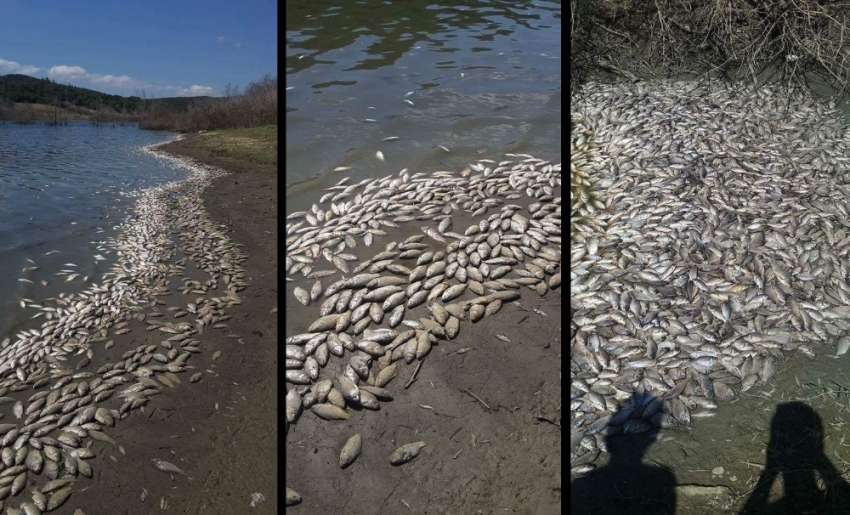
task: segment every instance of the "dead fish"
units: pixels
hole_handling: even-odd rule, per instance
[[[463,294],[467,287],[467,284],[458,284],[450,287],[443,292],[441,299],[444,302],[448,302],[458,297]]]
[[[326,420],[348,420],[351,416],[338,406],[326,403],[324,404],[316,404],[311,407],[311,410],[320,417]],[[330,399],[330,393],[329,395],[329,401]]]
[[[690,414],[686,405],[678,398],[675,398],[670,401],[672,406],[672,414],[678,422],[686,426],[690,426]]]
[[[318,319],[308,328],[308,332],[318,332],[327,331],[335,328],[339,320],[342,315],[338,314],[331,314]]]
[[[424,358],[430,351],[432,347],[430,330],[420,332],[416,340],[416,351],[415,355],[416,359],[420,360]]]
[[[390,463],[395,466],[401,465],[407,463],[417,457],[422,449],[427,445],[423,440],[418,442],[406,444],[400,447],[393,452],[390,457]]]
[[[295,491],[288,487],[286,487],[286,506],[292,506],[300,504],[302,500],[301,496]]]
[[[836,357],[840,356],[846,353],[850,347],[850,338],[845,336],[839,339],[837,343]]]
[[[346,401],[348,401],[354,404],[359,404],[360,399],[359,396],[359,389],[355,382],[347,377],[343,374],[336,377],[339,389]]]
[[[742,379],[741,386],[741,391],[744,392],[748,391],[750,389],[758,382],[759,378],[758,374],[750,374]]]
[[[422,229],[425,234],[431,238],[442,243],[446,243],[445,238],[437,231],[430,227],[426,227]]]
[[[365,385],[360,385],[361,392],[364,390],[374,395],[378,399],[384,401],[392,401],[393,399],[392,395],[388,391],[381,387]]]
[[[588,473],[593,471],[598,467],[592,463],[585,463],[571,468],[571,475],[579,475],[579,476],[588,474]]]
[[[168,473],[173,473],[183,475],[185,475],[184,471],[175,465],[167,461],[162,460],[158,459],[152,459],[153,466],[158,470]]]
[[[475,323],[482,319],[485,313],[485,307],[479,304],[474,304],[476,305],[471,306],[469,312],[469,316],[471,321]]]
[[[71,495],[73,491],[73,486],[68,486],[52,494],[48,502],[46,511],[52,511],[57,509],[63,505]]]
[[[311,300],[310,299],[310,294],[304,289],[299,287],[295,287],[293,291],[294,295],[299,302],[305,306],[309,305]]]
[[[306,385],[313,384],[308,374],[300,370],[286,370],[286,381],[287,381],[293,384],[302,385]]]
[[[354,462],[361,452],[362,446],[362,439],[359,434],[355,434],[345,443],[340,452],[339,463],[340,467],[344,469]]]
[[[310,301],[315,302],[319,298],[323,291],[322,284],[321,280],[317,280],[312,287],[310,293]]]
[[[388,366],[379,372],[375,380],[375,385],[378,387],[384,387],[396,377],[396,366],[397,365],[393,364]]]
[[[286,394],[285,401],[286,418],[288,422],[293,423],[296,419],[301,409],[302,401],[301,396],[297,393],[295,389],[292,389]]]
[[[446,336],[450,339],[454,339],[459,333],[459,321],[456,317],[450,316],[445,326],[445,330]]]
[[[58,490],[68,485],[73,485],[77,478],[70,477],[68,478],[56,479],[49,481],[40,488],[39,487],[39,491],[45,494],[53,492]]]

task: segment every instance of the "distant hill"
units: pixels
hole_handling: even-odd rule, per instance
[[[134,113],[141,111],[143,107],[148,106],[164,107],[166,111],[184,112],[188,110],[189,106],[197,102],[211,99],[214,97],[174,97],[144,100],[137,96],[126,97],[118,95],[112,95],[84,88],[58,83],[47,78],[41,79],[19,74],[0,75],[0,102],[4,102],[53,105],[55,101],[62,107],[75,106],[96,109],[104,107],[109,107],[119,112]]]

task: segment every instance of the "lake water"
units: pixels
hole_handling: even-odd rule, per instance
[[[352,181],[398,173],[405,167],[412,173],[460,169],[479,158],[497,159],[506,152],[520,152],[560,162],[561,148],[561,4],[552,2],[467,2],[462,4],[422,2],[316,2],[304,0],[286,3],[286,162],[287,212],[303,209],[319,199],[317,194],[304,195],[304,191],[330,186],[348,175]],[[386,157],[384,163],[375,157],[378,150]],[[344,172],[331,172],[342,166],[352,167]],[[394,141],[382,141],[389,137],[399,137]]]
[[[143,131],[135,127],[95,127],[85,122],[56,127],[41,124],[23,126],[0,122],[0,340],[32,317],[38,311],[21,308],[20,301],[27,298],[36,303],[49,296],[80,291],[92,283],[113,263],[111,254],[98,250],[98,243],[113,235],[113,227],[123,220],[126,209],[131,208],[134,200],[123,195],[135,190],[183,178],[187,172],[140,151],[141,147],[175,138],[171,133]],[[79,275],[66,282],[71,275],[61,270],[73,270]]]

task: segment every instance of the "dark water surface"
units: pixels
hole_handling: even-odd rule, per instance
[[[188,173],[139,150],[144,146],[173,139],[170,133],[143,131],[135,127],[96,127],[83,122],[55,128],[41,124],[26,126],[0,122],[0,340],[39,311],[20,307],[20,299],[29,299],[36,303],[49,296],[80,291],[100,279],[99,275],[108,270],[114,260],[112,254],[97,250],[98,244],[114,234],[113,227],[123,220],[134,199],[124,195],[140,188],[154,186],[185,177]],[[74,270],[79,276],[66,282],[70,274],[57,275],[63,270]],[[96,261],[96,253],[106,259]],[[32,284],[18,280],[29,279]]]
[[[421,2],[333,2],[304,0],[286,3],[286,159],[287,211],[300,210],[319,200],[315,188],[328,187],[346,177],[356,180],[387,176],[408,167],[410,173],[460,169],[479,158],[499,159],[505,152],[519,152],[561,162],[561,5],[553,2],[469,2],[458,4]],[[333,172],[334,167],[351,166],[351,170]],[[379,149],[385,157],[384,163],[375,157]],[[398,140],[386,142],[382,139],[395,136]]]

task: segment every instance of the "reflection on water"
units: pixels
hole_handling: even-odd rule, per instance
[[[98,251],[99,243],[112,234],[112,227],[119,223],[126,209],[132,207],[133,199],[123,195],[139,188],[163,183],[183,177],[186,171],[171,167],[138,150],[143,146],[172,139],[172,134],[139,130],[135,127],[94,127],[86,123],[73,123],[66,126],[52,127],[41,124],[23,126],[0,122],[0,341],[11,328],[29,319],[36,312],[20,308],[21,298],[37,302],[49,296],[78,291],[99,280],[98,273],[107,270],[112,260]]]
[[[300,1],[286,3],[286,59],[287,151],[286,174],[290,212],[308,206],[312,197],[292,193],[331,185],[348,175],[354,180],[384,176],[408,168],[411,172],[459,169],[478,158],[493,158],[510,151],[526,152],[541,158],[560,159],[561,65],[561,5],[553,2],[467,2],[460,5],[440,4],[418,1],[392,3],[369,1],[345,3]],[[353,167],[343,175],[331,171],[341,166]],[[378,149],[387,157],[384,163],[374,158]],[[451,150],[447,154],[438,144]]]

